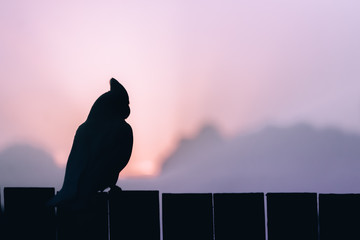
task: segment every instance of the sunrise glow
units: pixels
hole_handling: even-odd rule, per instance
[[[307,121],[319,126],[336,126],[353,131],[360,131],[359,92],[360,86],[358,66],[359,50],[358,3],[344,5],[341,9],[325,0],[314,3],[310,1],[253,1],[89,1],[67,1],[56,3],[49,1],[3,1],[0,11],[0,28],[2,35],[0,42],[0,150],[16,142],[30,142],[48,151],[60,167],[65,166],[76,129],[85,120],[94,101],[103,93],[109,90],[109,81],[112,76],[117,79],[129,90],[131,114],[128,120],[134,131],[134,150],[130,163],[121,176],[150,176],[159,174],[162,163],[183,136],[193,136],[203,125],[212,124],[225,136],[229,137],[272,123],[284,125],[300,121]]]

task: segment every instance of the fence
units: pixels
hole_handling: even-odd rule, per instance
[[[136,240],[141,239],[160,240],[160,230],[164,240],[190,239],[203,240],[241,239],[262,240],[267,239],[271,240],[294,239],[308,240],[349,239],[360,239],[360,194],[326,194],[304,193],[240,193],[190,194],[162,194],[162,214],[160,214],[159,191],[123,191],[110,194],[106,193],[99,193],[90,209],[82,212],[70,212],[65,209],[46,208],[45,204],[54,194],[54,188],[4,188],[4,210],[0,214],[0,239],[73,240],[71,239],[121,240],[125,239]]]

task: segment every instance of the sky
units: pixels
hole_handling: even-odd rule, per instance
[[[0,0],[0,134],[0,150],[19,142],[29,143],[44,149],[53,156],[58,166],[65,166],[76,129],[85,120],[94,101],[103,93],[109,90],[109,81],[111,77],[118,79],[126,88],[130,96],[131,116],[127,119],[134,132],[134,147],[132,157],[122,176],[149,176],[158,174],[164,157],[174,150],[179,139],[194,135],[203,125],[212,124],[227,138],[269,125],[286,126],[300,122],[306,122],[318,127],[334,127],[355,133],[360,133],[360,14],[360,2],[355,0],[252,0],[220,0],[90,1],[10,1]]]

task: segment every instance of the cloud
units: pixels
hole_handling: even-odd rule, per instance
[[[337,129],[318,129],[305,124],[299,124],[287,128],[273,127],[268,127],[258,132],[246,135],[242,135],[230,140],[221,139],[215,134],[209,134],[215,130],[207,127],[192,139],[181,141],[176,151],[167,158],[161,175],[153,179],[119,181],[119,184],[129,188],[152,188],[170,192],[258,192],[282,191],[289,192],[293,191],[318,192],[359,192],[360,188],[357,183],[360,179],[358,172],[360,168],[360,148],[360,136],[344,132]]]
[[[59,188],[64,175],[64,169],[60,169],[55,165],[54,160],[50,154],[41,149],[28,144],[15,144],[5,149],[0,152],[0,187],[55,187]]]

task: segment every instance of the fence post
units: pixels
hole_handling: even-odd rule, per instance
[[[320,232],[320,236],[321,240],[344,239],[360,239],[360,194],[319,194]]]
[[[236,239],[253,240],[265,240],[265,225],[264,202],[264,193],[228,193],[218,194],[220,193],[214,195],[214,212],[215,234],[215,239],[218,240]]]
[[[49,240],[56,240],[55,221],[55,215],[54,208],[47,207],[46,203],[54,194],[54,188],[4,188],[4,199],[5,235],[4,239],[21,240],[26,239]]]
[[[99,193],[93,198],[89,207],[85,209],[79,210],[73,210],[66,207],[57,207],[58,236],[58,240],[77,240],[81,239],[92,240],[108,240],[108,225],[107,202],[107,193]]]
[[[190,240],[209,240],[213,239],[213,223],[212,194],[162,194],[163,218],[163,240],[170,240],[185,239]]]
[[[0,190],[0,239],[4,239],[5,238],[4,233],[5,229],[4,224],[3,209],[2,205],[1,204],[1,187]]]
[[[110,234],[111,240],[160,240],[160,230],[159,207],[159,191],[110,191],[109,198],[110,220]]]
[[[268,240],[283,240],[287,239],[298,240],[318,240],[317,193],[267,193],[267,207],[268,229]]]

